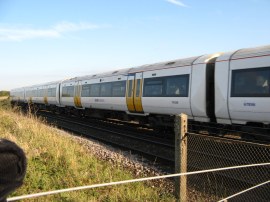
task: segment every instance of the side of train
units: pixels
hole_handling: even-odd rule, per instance
[[[74,78],[62,81],[58,81],[11,90],[11,103],[26,106],[29,102],[40,108],[44,108],[52,110],[96,117],[108,117],[126,120],[135,120],[155,126],[172,126],[173,114],[186,113],[191,120],[202,122],[213,122],[223,124],[250,124],[270,126],[270,45],[261,47],[239,50],[222,54],[206,55],[148,65],[100,74]]]

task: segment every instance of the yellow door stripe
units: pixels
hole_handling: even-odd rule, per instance
[[[82,108],[81,99],[79,96],[75,96],[74,99],[75,106],[79,108]]]
[[[48,104],[48,99],[45,95],[44,100],[44,102],[47,106]]]
[[[135,110],[135,108],[133,100],[134,90],[133,91],[134,87],[134,80],[128,80],[127,83],[126,97],[127,107],[130,112],[134,112]]]

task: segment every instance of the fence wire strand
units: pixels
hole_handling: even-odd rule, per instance
[[[254,186],[242,191],[230,196],[219,201],[217,202],[223,202],[227,201],[227,200],[235,197],[242,194],[254,189],[258,188],[259,187],[267,184],[270,183],[270,179],[269,181],[264,182],[255,186]]]
[[[186,136],[187,140],[187,171],[190,172],[198,170],[209,169],[237,165],[252,164],[270,162],[270,145],[244,141],[240,139],[236,139],[224,138],[217,135],[215,136],[211,136],[203,134],[188,133]],[[270,171],[269,167],[264,167],[255,168],[248,167],[229,171],[228,170],[212,173],[199,174],[188,177],[187,181],[188,193],[188,201],[196,201],[200,199],[211,201],[217,201],[247,189],[267,181],[270,179]],[[270,184],[263,184],[263,186],[230,199],[230,201],[269,201],[270,195]]]
[[[250,165],[232,166],[234,167],[219,168],[206,170],[196,171],[191,172],[174,174],[159,176],[144,178],[129,180],[100,184],[85,186],[76,187],[58,190],[45,192],[27,195],[8,198],[7,201],[15,201],[25,199],[35,198],[38,197],[62,193],[67,192],[82,190],[87,189],[102,187],[117,185],[130,183],[147,181],[150,180],[161,179],[168,178],[177,177],[185,175],[193,175],[206,173],[222,171],[234,169],[238,169],[250,167],[266,166],[270,166],[270,161],[269,163],[255,164]]]

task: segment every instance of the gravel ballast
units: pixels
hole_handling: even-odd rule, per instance
[[[93,155],[98,159],[111,163],[112,166],[118,166],[120,165],[123,169],[127,169],[133,173],[134,179],[164,175],[170,173],[167,173],[158,168],[158,166],[151,162],[137,155],[132,154],[129,152],[114,148],[112,146],[106,145],[102,143],[95,140],[89,139],[85,137],[76,136],[67,132],[62,131],[57,129],[61,135],[67,135],[75,141],[82,145],[86,150],[86,151]],[[173,181],[170,179],[163,179],[157,180],[148,181],[149,186],[158,187],[164,190],[163,194],[164,193],[173,193],[174,189]]]

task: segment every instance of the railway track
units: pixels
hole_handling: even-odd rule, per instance
[[[36,114],[46,118],[47,122],[57,126],[58,127],[71,132],[77,135],[81,135],[130,152],[139,156],[138,158],[150,160],[155,163],[155,165],[164,171],[174,173],[174,141],[169,138],[160,138],[160,134],[157,133],[149,128],[142,127],[135,123],[127,123],[123,121],[82,118],[50,113],[45,111],[40,111]],[[195,146],[197,147],[189,148],[188,153],[189,157],[188,168],[189,171],[203,170],[216,165],[230,165],[247,164],[240,159],[236,158],[239,151],[236,151],[232,154],[222,155],[222,151],[219,151],[217,146],[217,151],[213,152],[209,145],[206,148],[201,145]],[[198,186],[198,188],[205,186],[205,181],[211,177],[211,181],[216,182],[216,181],[221,182],[221,181],[229,187],[233,194],[234,188],[240,188],[237,186],[244,186],[248,187],[254,183],[254,182],[247,177],[243,178],[236,173],[219,173],[221,174],[206,176],[200,178],[196,176],[192,177],[189,177],[189,182]],[[249,175],[252,175],[255,180],[262,175],[267,175],[267,171],[262,171],[255,173],[258,171],[249,171]],[[222,142],[225,140],[229,141],[232,138],[222,137],[215,137],[219,139],[215,142]],[[208,138],[212,135],[206,134],[197,136]],[[241,144],[245,144],[243,140]],[[229,146],[231,143],[227,143]]]
[[[88,119],[84,119],[76,117],[68,117],[49,113],[47,112],[41,111],[36,114],[43,117],[50,123],[60,128],[68,131],[73,133],[77,135],[82,135],[122,149],[130,151],[131,153],[140,155],[142,158],[146,158],[150,160],[154,160],[156,164],[169,165],[172,169],[174,162],[174,142],[167,139],[157,137],[158,135],[151,131],[149,131],[140,127],[136,128],[133,124],[132,128],[129,123],[123,127],[124,123],[120,123],[116,121],[109,121]]]

